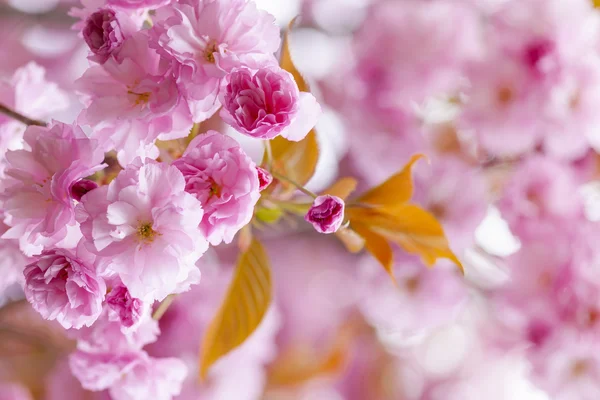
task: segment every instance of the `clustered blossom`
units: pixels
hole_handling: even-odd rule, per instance
[[[0,286],[0,304],[24,296],[41,318],[60,324],[76,342],[76,348],[68,357],[69,374],[80,383],[46,391],[50,400],[58,393],[81,390],[98,392],[115,400],[169,400],[178,397],[195,375],[184,355],[155,357],[159,333],[157,303],[189,290],[200,282],[202,261],[209,247],[232,242],[240,230],[251,222],[261,192],[274,180],[269,171],[259,167],[234,138],[226,135],[225,124],[259,142],[280,135],[298,142],[315,126],[321,109],[313,95],[300,91],[292,75],[279,67],[280,31],[274,17],[248,0],[83,0],[68,13],[79,20],[73,25],[87,54],[88,67],[75,81],[64,82],[78,99],[65,114],[54,115],[68,107],[67,94],[45,79],[45,68],[31,63],[17,70],[12,78],[0,81],[0,120],[0,227],[3,282]],[[271,310],[265,333],[253,341],[271,350],[277,321]],[[247,376],[253,376],[273,356],[255,356],[249,350]],[[209,299],[215,307],[229,278],[225,268]],[[217,130],[203,129],[201,123],[213,117],[224,120]],[[19,387],[0,386],[0,396],[21,396]],[[214,309],[201,305],[204,330]],[[251,392],[258,397],[265,375],[263,371]],[[215,396],[226,387],[223,379],[214,388]]]

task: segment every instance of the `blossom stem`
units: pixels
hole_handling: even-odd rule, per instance
[[[162,317],[166,312],[174,300],[176,296],[175,294],[171,294],[166,297],[160,304],[157,309],[153,312],[152,318],[157,321],[161,319]]]
[[[268,171],[272,173],[272,165],[273,157],[271,144],[269,140],[264,140],[263,143],[265,148],[265,152],[267,157],[267,161],[266,159],[267,164],[266,166]]]
[[[0,113],[7,115],[9,117],[19,121],[27,125],[45,126],[48,125],[44,122],[32,119],[29,118],[15,111],[0,103]]]
[[[313,198],[319,197],[316,194],[306,189],[306,188],[287,177],[273,170],[271,171],[270,171],[273,177],[281,181],[284,181],[294,186],[301,192]]]

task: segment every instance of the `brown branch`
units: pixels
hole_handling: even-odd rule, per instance
[[[11,109],[0,103],[0,113],[7,115],[7,116],[28,125],[44,126],[48,125],[44,122],[29,118]]]

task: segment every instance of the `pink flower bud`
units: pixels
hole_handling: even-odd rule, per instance
[[[127,20],[125,24],[126,29],[122,26],[121,17],[126,18],[122,13],[117,16],[116,11],[109,9],[100,9],[89,16],[85,22],[85,26],[82,31],[83,37],[92,52],[90,59],[101,64],[107,61],[113,52],[120,48],[122,44],[128,35]]]
[[[74,183],[71,187],[71,195],[74,200],[80,201],[85,194],[98,187],[97,183],[93,181],[85,179],[83,179]]]
[[[336,232],[340,227],[344,218],[344,211],[345,205],[343,200],[335,196],[326,195],[322,196],[318,196],[314,201],[313,204],[305,216],[305,220],[313,225],[318,232],[328,234]]]
[[[266,170],[260,167],[257,167],[258,176],[259,182],[259,191],[263,191],[265,189],[272,183],[273,179],[272,175]]]

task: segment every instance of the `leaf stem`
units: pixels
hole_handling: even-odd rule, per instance
[[[29,118],[19,113],[0,103],[0,113],[7,115],[9,117],[14,119],[27,125],[45,126],[48,125],[44,122]]]
[[[166,312],[174,300],[176,296],[175,294],[171,294],[166,297],[160,304],[151,317],[155,320],[159,321]]]
[[[310,197],[314,198],[318,197],[316,194],[306,189],[306,188],[287,177],[273,170],[272,169],[271,173],[273,177],[281,181],[284,181],[294,186],[301,192],[305,194]]]

